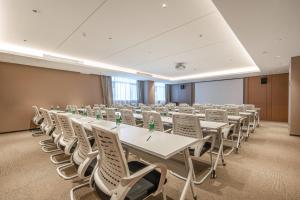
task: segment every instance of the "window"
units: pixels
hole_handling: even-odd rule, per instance
[[[165,83],[163,83],[155,82],[155,103],[158,104],[165,104]]]
[[[112,77],[112,84],[113,96],[113,100],[114,104],[130,104],[137,103],[137,82],[136,80],[120,77]]]

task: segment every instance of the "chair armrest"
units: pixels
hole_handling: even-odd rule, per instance
[[[162,131],[166,133],[171,133],[172,132],[172,128]]]
[[[122,178],[121,182],[120,183],[117,188],[113,191],[113,193],[111,197],[111,200],[121,200],[125,199],[126,195],[136,182],[137,182],[147,174],[156,169],[157,168],[159,168],[161,173],[161,175],[159,185],[155,193],[153,194],[155,195],[161,191],[162,191],[162,187],[165,182],[165,181],[167,170],[166,166],[162,164],[152,164],[131,175],[127,177]]]
[[[97,156],[99,153],[99,151],[97,150],[95,151],[93,151],[88,153],[88,157],[92,158]]]
[[[139,124],[135,125],[138,127],[143,127],[143,123],[141,123]]]

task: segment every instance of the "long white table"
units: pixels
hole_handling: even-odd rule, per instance
[[[185,198],[189,185],[195,198],[196,194],[194,188],[194,181],[193,172],[194,174],[193,164],[189,152],[188,148],[194,145],[200,141],[199,139],[187,137],[156,131],[150,132],[146,129],[138,127],[122,124],[117,128],[115,122],[104,120],[97,120],[93,118],[89,117],[84,117],[76,115],[70,115],[70,118],[75,118],[79,121],[83,123],[84,128],[92,132],[92,126],[102,126],[110,129],[116,131],[124,148],[128,150],[132,150],[140,155],[144,153],[156,157],[159,162],[166,164],[168,168],[172,168],[167,161],[180,152],[184,152],[184,157],[187,168],[187,179],[180,198],[181,200],[185,199]],[[166,146],[166,140],[169,143]],[[148,138],[151,136],[150,140]]]

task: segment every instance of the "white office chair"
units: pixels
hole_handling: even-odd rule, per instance
[[[177,112],[181,113],[194,114],[195,110],[195,108],[186,106],[182,107],[181,105],[179,108],[179,111]]]
[[[237,154],[238,150],[238,149],[242,140],[243,140],[242,128],[241,123],[236,123],[235,131],[233,136],[236,138],[237,138],[236,143],[236,147],[235,149]],[[231,105],[227,105],[226,108],[227,114],[233,116],[239,116],[239,107],[237,106]],[[245,120],[244,119],[242,123],[244,123]]]
[[[62,135],[60,137],[57,146],[58,144],[59,149],[61,149],[64,153],[65,155],[70,156],[71,156],[75,149],[77,144],[77,138],[72,127],[71,122],[68,116],[70,114],[60,113],[58,115],[57,113],[58,120],[61,126],[62,131]],[[62,155],[61,153],[57,153],[50,156],[50,160],[54,163],[57,164],[60,164],[59,163],[56,158],[58,156]],[[72,160],[68,159],[66,160],[62,161],[64,162],[69,162]]]
[[[117,133],[103,127],[97,126],[92,126],[94,135],[99,151],[99,156],[102,160],[98,162],[90,181],[90,186],[93,187],[102,199],[121,200],[127,199],[132,200],[139,200],[147,198],[149,196],[155,196],[162,192],[163,194],[164,200],[166,200],[166,196],[164,192],[164,185],[166,181],[166,176],[167,170],[165,166],[161,164],[155,164],[147,165],[138,161],[132,161],[127,163],[127,161]],[[155,170],[159,168],[159,171]]]
[[[42,115],[41,115],[39,110],[37,106],[33,105],[35,106],[32,106],[33,109],[35,113],[34,118],[33,116],[32,121],[38,129],[38,130],[33,131],[32,136],[39,136],[43,134],[43,132],[41,128],[41,125],[43,121],[43,119]]]
[[[116,120],[116,113],[115,115],[116,111],[116,108],[107,108],[105,109],[106,113],[106,120],[115,122]]]
[[[74,151],[71,156],[70,163],[57,167],[57,171],[59,175],[60,176],[66,180],[69,180],[78,177],[82,179],[83,179],[91,175],[97,161],[96,157],[98,154],[98,152],[93,152],[92,149],[91,143],[81,123],[74,119],[72,120],[71,121],[73,130],[78,139],[77,145],[75,150]],[[77,170],[77,174],[69,176],[68,176],[64,174],[64,170],[71,167],[75,167]]]
[[[198,181],[194,181],[195,184],[201,184],[213,171],[212,150],[213,146],[212,135],[210,135],[204,136],[200,125],[200,121],[198,117],[194,115],[190,114],[174,114],[173,117],[173,134],[182,135],[182,136],[196,138],[200,140],[197,144],[193,146],[190,150],[191,157],[193,160],[200,161],[200,159],[199,158],[207,152],[210,151],[210,158],[211,168],[209,171],[202,179]],[[184,180],[187,179],[173,172],[171,173],[174,175]]]
[[[46,109],[42,108],[40,110],[42,115],[44,119],[42,128],[41,128],[45,135],[51,137],[52,132],[53,132],[55,127],[49,113]],[[48,139],[42,140],[38,143],[42,146],[49,147],[47,148],[52,148],[54,145],[52,137]]]
[[[136,122],[134,117],[133,112],[132,110],[125,109],[121,109],[120,111],[122,119],[122,123],[127,124],[132,126],[136,126]]]
[[[235,148],[234,140],[234,136],[233,135],[235,132],[236,125],[234,124],[229,124],[229,122],[227,112],[226,110],[218,109],[206,109],[205,118],[206,121],[210,121],[227,123],[227,126],[222,129],[223,139],[226,141],[230,141],[231,143],[231,150],[227,153],[225,154],[226,156],[230,154]]]

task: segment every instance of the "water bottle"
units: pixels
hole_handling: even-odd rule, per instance
[[[96,115],[95,113],[96,117],[97,120],[101,119],[101,116],[99,110],[96,110]]]
[[[87,116],[87,110],[85,108],[83,115],[84,113],[84,116]]]
[[[150,116],[148,127],[149,131],[152,132],[155,130],[155,126],[153,116]]]
[[[120,125],[121,121],[121,117],[119,113],[117,113],[116,120],[116,126],[118,127]]]

